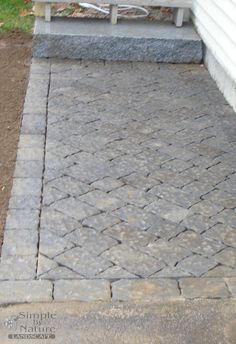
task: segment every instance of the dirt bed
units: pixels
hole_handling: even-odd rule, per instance
[[[3,231],[6,215],[11,188],[15,162],[17,145],[18,141],[22,110],[27,83],[31,54],[32,38],[30,34],[18,32],[14,32],[12,33],[4,33],[0,34],[0,246],[3,238]]]

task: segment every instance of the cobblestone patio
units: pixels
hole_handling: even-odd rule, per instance
[[[25,105],[14,180],[5,231],[0,268],[0,302],[35,301],[86,299],[93,300],[146,300],[162,298],[224,298],[236,296],[236,118],[205,69],[198,65],[163,65],[143,63],[66,62],[50,60],[33,60]],[[10,294],[15,287],[15,295]]]

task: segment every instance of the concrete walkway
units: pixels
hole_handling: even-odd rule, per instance
[[[0,324],[1,344],[38,343],[73,344],[71,343],[88,344],[168,344],[235,344],[236,332],[235,328],[236,322],[236,312],[235,301],[207,300],[198,300],[193,301],[151,304],[143,304],[117,303],[113,304],[101,303],[57,303],[29,305],[16,305],[0,309]],[[32,335],[32,327],[35,331]]]
[[[163,65],[143,63],[68,62],[49,60],[34,60],[26,99],[14,181],[6,226],[0,269],[0,302],[63,300],[142,300],[188,298],[225,298],[236,296],[236,180],[235,176],[236,168],[236,118],[205,69],[198,65]],[[10,295],[8,291],[13,284],[16,288],[16,295]]]

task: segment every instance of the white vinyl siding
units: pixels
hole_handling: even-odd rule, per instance
[[[232,80],[236,81],[236,0],[193,0],[193,7],[194,21],[198,31],[204,42],[215,58],[224,69]]]

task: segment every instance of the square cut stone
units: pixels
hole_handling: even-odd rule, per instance
[[[161,185],[156,186],[151,189],[148,194],[154,195],[159,198],[165,200],[169,201],[178,205],[184,208],[188,208],[190,207],[198,201],[198,197],[195,197],[194,194],[189,193],[185,192],[180,189],[173,186],[167,184],[165,185],[161,184]]]
[[[98,277],[103,279],[110,280],[125,279],[129,279],[133,278],[137,279],[137,276],[118,266],[112,266],[100,274]]]
[[[1,257],[0,270],[0,280],[31,280],[35,278],[36,276],[36,264],[37,260],[35,256],[30,255],[30,256],[15,255],[13,256],[5,256]]]
[[[24,112],[27,113],[34,113],[34,112],[37,107],[37,113],[45,114],[46,113],[47,101],[46,95],[44,95],[44,97],[36,91],[31,91],[33,90],[28,89],[27,92],[25,99],[24,108]],[[47,83],[45,83],[45,87],[47,88]]]
[[[205,274],[204,277],[236,277],[236,268],[234,269],[230,267],[223,265],[219,265],[217,266]]]
[[[101,280],[72,280],[68,281],[64,280],[59,280],[55,282],[54,293],[54,300],[57,301],[111,301],[110,285],[109,281]]]
[[[37,276],[41,279],[50,280],[59,280],[63,279],[67,280],[76,279],[83,279],[84,277],[77,273],[65,267],[59,266],[57,267]]]
[[[21,134],[29,134],[33,135],[34,134],[38,135],[42,135],[45,133],[46,127],[45,129],[46,123],[46,116],[42,115],[33,114],[24,114],[23,117],[21,129]]]
[[[126,222],[132,227],[139,228],[137,229],[145,230],[152,226],[156,221],[156,216],[152,214],[144,209],[141,209],[137,207],[130,205],[121,208],[112,213],[122,220]]]
[[[234,248],[225,248],[224,250],[218,253],[214,256],[215,261],[216,261],[224,265],[231,266],[229,267],[236,268],[236,249]]]
[[[37,277],[40,278],[41,278],[41,275],[50,271],[53,269],[55,269],[59,266],[58,265],[54,260],[50,259],[47,257],[39,253],[38,257],[37,272]]]
[[[152,213],[153,214],[160,216],[165,219],[175,223],[179,223],[186,218],[189,212],[188,210],[184,208],[167,201],[163,200],[158,200],[145,207],[145,210]]]
[[[123,178],[122,180],[126,182],[126,184],[127,184],[142,190],[142,191],[146,191],[150,189],[154,186],[160,184],[160,181],[157,180],[149,176],[149,177],[144,176],[138,173],[134,173],[129,176]]]
[[[222,250],[225,246],[219,241],[213,240],[203,236],[199,235],[199,234],[192,231],[185,231],[177,236],[177,237],[172,239],[171,241],[174,245],[178,245],[186,248],[190,250],[195,253],[208,257],[212,256],[216,253]]]
[[[193,215],[188,217],[183,220],[182,225],[183,226],[189,229],[191,229],[198,233],[201,233],[206,231],[215,224],[215,221],[214,221],[208,218],[210,217],[199,215],[201,214],[195,214]]]
[[[131,273],[136,275],[139,277],[148,277],[154,273],[160,270],[164,267],[164,264],[151,256],[147,254],[134,249],[124,244],[120,244],[103,253],[102,257],[110,261],[119,266],[124,268]]]
[[[43,148],[31,147],[27,148],[19,148],[17,152],[17,160],[26,161],[30,160],[31,161],[43,161],[44,156],[44,152]]]
[[[43,135],[35,135],[25,134],[21,134],[20,137],[18,147],[21,148],[33,148],[31,147],[43,148],[44,146],[45,136]]]
[[[146,247],[142,248],[142,251],[164,262],[168,265],[172,266],[184,258],[191,255],[193,253],[186,248],[181,247],[171,242],[166,241],[166,240],[161,239],[154,242],[149,243]]]
[[[151,278],[177,278],[190,276],[189,277],[193,276],[191,274],[191,273],[184,271],[180,269],[175,266],[167,266],[160,271],[151,276]]]
[[[193,181],[193,182],[183,187],[183,191],[188,192],[186,193],[191,193],[199,197],[208,193],[214,189],[214,186],[204,183],[203,183],[199,181]]]
[[[15,229],[25,229],[36,230],[38,229],[39,219],[39,210],[14,209],[10,209],[8,212],[5,228],[6,230]]]
[[[184,279],[180,279],[179,284],[180,282],[181,293],[183,297],[192,299],[199,298],[207,298],[212,299],[218,298],[222,299],[227,298],[229,297],[229,293],[226,285],[223,278],[186,278]]]
[[[221,224],[217,224],[211,228],[203,235],[204,237],[223,242],[227,245],[236,248],[236,230],[226,225]]]
[[[77,247],[63,253],[54,259],[60,264],[71,269],[72,270],[82,275],[87,278],[93,278],[108,268],[113,265],[108,261],[101,257],[96,256],[90,253],[83,248]]]
[[[107,228],[116,224],[120,222],[119,218],[111,214],[107,213],[100,213],[102,214],[95,215],[87,218],[83,220],[82,224],[85,226],[93,228],[100,232]]]
[[[163,164],[164,168],[169,169],[177,173],[179,173],[183,171],[188,169],[193,166],[193,163],[190,161],[187,162],[179,159],[176,159],[168,161]]]
[[[52,205],[53,208],[68,216],[69,216],[77,220],[82,220],[92,215],[98,214],[99,210],[85,202],[83,202],[80,200],[69,197],[71,198],[64,199],[57,202]]]
[[[109,168],[108,164],[101,159],[101,160],[95,158],[87,160],[82,159],[80,163],[79,158],[76,165],[70,166],[67,170],[68,175],[69,175],[85,183],[91,183],[104,178],[104,177],[108,176],[108,172],[107,172]],[[93,141],[90,141],[90,145],[91,143]]]
[[[74,178],[68,176],[64,176],[55,179],[49,183],[48,182],[48,186],[53,187],[65,193],[76,197],[77,196],[81,195],[88,192],[90,189],[90,187],[86,184],[81,182]]]
[[[52,258],[56,256],[73,247],[74,245],[67,237],[63,237],[63,238],[47,230],[42,230],[40,234],[40,238],[39,249],[40,253],[41,253],[50,258]]]
[[[122,206],[124,202],[116,197],[113,197],[113,196],[102,191],[96,190],[93,191],[88,193],[80,197],[81,202],[85,202],[98,209],[101,211],[111,211],[116,209]]]
[[[177,282],[175,280],[167,279],[160,279],[156,280],[151,279],[147,280],[122,280],[112,283],[112,301],[121,301],[130,302],[134,301],[145,302],[152,302],[166,300],[173,300],[181,298],[178,288]]]
[[[42,161],[38,160],[34,161],[26,160],[17,160],[16,163],[14,175],[14,178],[42,178],[43,168],[43,159]]]
[[[201,276],[213,268],[217,265],[217,262],[212,259],[208,259],[202,256],[198,255],[193,255],[191,256],[186,258],[178,263],[176,267],[182,270],[189,272],[194,276],[199,277]]]
[[[2,248],[2,257],[9,256],[13,256],[17,255],[22,256],[27,255],[25,256],[35,255],[36,257],[38,240],[38,235],[37,231],[33,232],[29,230],[9,230],[11,231],[6,231],[4,234],[4,242]]]
[[[120,241],[132,246],[136,246],[143,247],[155,240],[156,240],[156,236],[154,234],[143,231],[130,226],[126,223],[125,222],[121,222],[121,223],[115,225],[109,228],[103,232],[103,233],[112,237]]]
[[[172,239],[170,238],[175,237],[180,233],[184,231],[184,227],[181,226],[181,224],[177,224],[163,219],[160,217],[156,216],[156,220],[154,224],[147,230],[148,233],[152,233],[156,236],[166,240]]]
[[[35,281],[0,281],[0,304],[26,303],[37,302],[47,302],[52,301],[52,283],[49,281],[33,280]]]
[[[218,204],[213,203],[211,200],[204,200],[194,205],[191,209],[190,213],[193,214],[200,214],[204,216],[208,217],[208,218],[218,214],[219,213],[224,209],[224,207]]]
[[[81,226],[81,225],[77,220],[72,217],[66,215],[52,208],[44,207],[43,208],[41,214],[41,230],[48,230],[59,236],[63,236]]]
[[[39,196],[27,195],[12,195],[9,201],[9,209],[40,209],[41,201],[40,197]]]
[[[155,200],[155,197],[147,193],[132,186],[125,185],[109,193],[112,196],[121,199],[124,203],[129,204],[133,204],[137,206],[143,207],[148,204]]]
[[[231,294],[235,299],[236,297],[236,277],[231,277],[233,278],[225,278],[225,281],[228,287]]]
[[[235,229],[236,229],[236,213],[235,209],[224,209],[223,211],[213,217],[213,219],[217,222],[219,222],[231,227]]]
[[[13,185],[11,193],[11,195],[16,195],[18,196],[23,195],[27,195],[36,196],[40,197],[41,193],[42,186],[42,182],[41,178],[14,178],[13,181]]]
[[[114,239],[110,237],[103,233],[100,233],[95,230],[91,228],[82,227],[77,229],[63,238],[65,240],[67,240],[71,242],[77,246],[83,247],[84,248],[93,254],[98,255],[99,255],[104,251],[105,251],[113,246],[118,244],[117,240]]]
[[[43,206],[50,206],[54,203],[60,200],[65,199],[69,197],[69,195],[61,191],[49,186],[49,184],[45,184],[43,190]]]
[[[107,192],[118,188],[122,186],[124,184],[121,181],[110,177],[106,177],[106,178],[99,180],[91,184],[91,186],[97,189],[99,189],[105,192]]]

